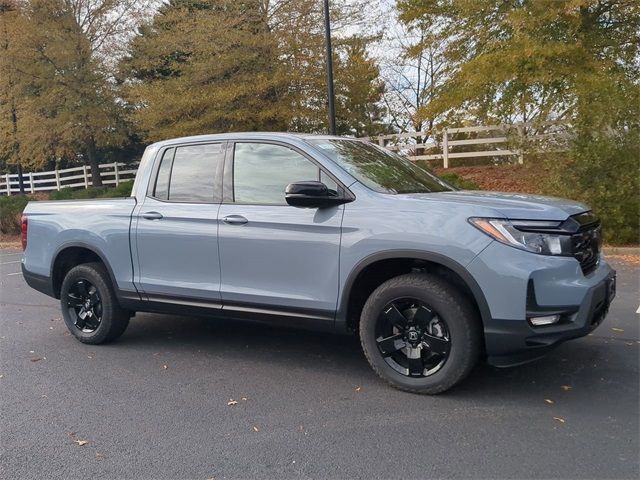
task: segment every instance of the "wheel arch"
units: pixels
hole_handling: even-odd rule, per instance
[[[485,297],[479,285],[475,279],[462,264],[444,255],[436,253],[416,250],[394,250],[376,253],[366,257],[355,265],[347,277],[341,295],[336,316],[336,327],[342,331],[348,331],[352,329],[350,314],[350,308],[354,299],[353,295],[357,293],[358,282],[362,280],[362,275],[377,265],[390,265],[404,267],[404,272],[399,270],[397,274],[406,273],[406,268],[411,268],[418,262],[427,266],[443,268],[451,272],[461,281],[462,285],[471,295],[480,315],[483,325],[486,325],[491,318],[490,310]],[[394,276],[396,272],[392,271],[383,281]]]
[[[114,290],[118,290],[113,271],[103,252],[98,247],[81,242],[70,242],[62,245],[58,248],[52,258],[50,270],[50,275],[53,291],[55,298],[60,298],[60,291],[65,274],[72,268],[81,264],[95,262],[99,262],[103,264],[107,271]]]

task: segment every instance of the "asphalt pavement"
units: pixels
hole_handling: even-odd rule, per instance
[[[61,318],[58,302],[27,287],[20,274],[18,252],[0,249],[0,479],[90,479],[361,478],[640,478],[639,453],[639,268],[618,263],[618,295],[605,322],[590,336],[566,343],[536,363],[504,370],[481,364],[463,384],[446,394],[432,397],[403,393],[384,384],[369,368],[356,340],[351,338],[242,323],[139,313],[119,341],[103,346],[82,345],[69,334]]]

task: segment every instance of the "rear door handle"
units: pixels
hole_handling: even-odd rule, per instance
[[[242,225],[248,223],[248,220],[244,217],[240,215],[228,215],[223,218],[223,222],[227,224],[234,225]]]
[[[152,212],[146,212],[142,214],[142,217],[149,220],[158,220],[163,218],[163,216],[161,213],[154,211],[150,211]]]

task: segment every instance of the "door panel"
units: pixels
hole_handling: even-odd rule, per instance
[[[137,220],[136,237],[139,264],[137,284],[148,296],[157,296],[184,297],[219,302],[220,272],[217,237],[219,204],[194,204],[161,202],[152,198],[146,198],[140,209]],[[154,212],[163,216],[159,219],[146,219],[145,214]]]
[[[224,305],[251,304],[258,306],[303,310],[324,311],[331,316],[336,307],[339,277],[338,260],[343,206],[326,209],[311,209],[297,208],[285,205],[250,205],[222,204],[219,211],[219,237],[221,269],[221,294]],[[240,223],[224,223],[225,216],[232,220],[242,216],[247,221]]]
[[[221,262],[221,297],[225,308],[261,308],[284,311],[288,310],[325,319],[333,319],[337,301],[339,277],[339,252],[343,206],[324,209],[298,208],[287,205],[285,198],[285,187],[294,181],[319,180],[321,175],[320,167],[302,152],[290,146],[271,142],[235,142],[232,155],[228,155],[225,170],[224,198],[229,201],[220,205],[219,243]],[[325,176],[330,187],[334,189],[337,185],[329,176]]]
[[[200,143],[169,148],[160,154],[161,159],[154,167],[155,176],[151,181],[148,193],[141,205],[135,209],[134,218],[137,264],[136,286],[151,299],[170,301],[190,299],[212,303],[220,307],[220,269],[218,243],[218,210],[220,206],[222,174],[226,144],[222,143]]]

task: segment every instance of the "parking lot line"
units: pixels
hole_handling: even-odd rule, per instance
[[[0,257],[6,257],[11,256],[22,255],[22,252],[15,252],[17,253],[12,253],[0,254]]]
[[[18,275],[22,274],[22,272],[15,272],[17,273],[13,273],[7,274],[7,276],[11,276]]]
[[[19,260],[17,261],[12,261],[8,262],[0,263],[0,265],[7,265],[11,264],[20,263],[21,261]]]

